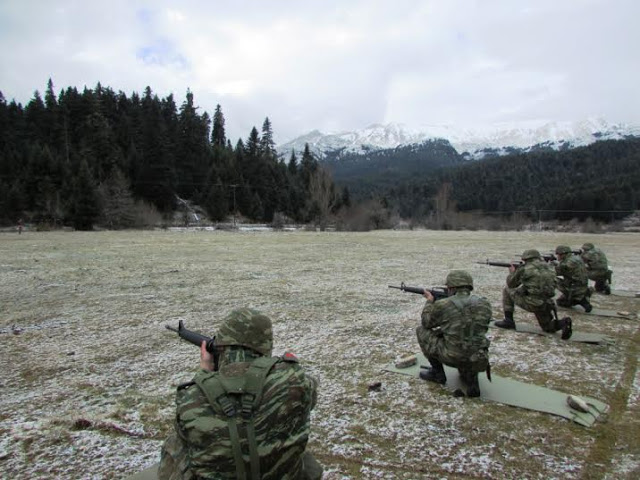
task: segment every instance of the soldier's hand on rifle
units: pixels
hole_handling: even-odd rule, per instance
[[[207,351],[206,346],[206,341],[203,340],[200,347],[200,366],[203,370],[214,371],[214,358],[212,354]]]
[[[509,269],[510,273],[514,273],[516,269],[516,266],[513,264],[512,263],[509,267]]]
[[[433,294],[427,289],[425,289],[424,296],[427,300],[429,303],[433,303],[435,300]]]

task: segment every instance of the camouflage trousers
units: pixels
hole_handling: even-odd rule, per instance
[[[188,460],[187,456],[188,450],[185,444],[174,431],[165,441],[162,447],[161,454],[161,458],[158,470],[158,480],[198,480],[198,478],[192,474],[188,467]],[[321,480],[324,469],[310,452],[305,452],[302,456],[302,470],[299,480]]]
[[[589,297],[590,293],[587,284],[581,285],[575,285],[565,280],[559,280],[557,289],[562,293],[562,297],[559,298],[556,303],[560,306],[567,307],[580,304],[584,299]]]
[[[519,289],[511,289],[506,286],[503,290],[503,295],[502,304],[504,312],[514,312],[516,305],[521,308],[529,312],[534,313],[539,324],[543,331],[553,333],[561,329],[558,322],[554,316],[555,306],[554,302],[552,298],[546,299],[541,297],[526,295]]]
[[[604,291],[608,285],[610,286],[612,279],[612,270],[588,270],[587,272],[589,280],[595,281],[595,291],[600,292]]]
[[[426,358],[434,358],[440,362],[451,367],[457,368],[460,372],[478,373],[486,370],[489,364],[488,346],[488,342],[486,343],[487,347],[481,347],[464,349],[457,347],[429,329],[419,326],[416,330],[419,345]]]

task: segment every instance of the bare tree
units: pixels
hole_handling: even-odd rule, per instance
[[[309,184],[310,212],[313,218],[316,218],[321,230],[324,231],[327,225],[329,216],[332,209],[335,205],[337,201],[337,196],[335,192],[332,179],[330,173],[322,167],[318,167],[311,175]]]

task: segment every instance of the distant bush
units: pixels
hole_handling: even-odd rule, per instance
[[[162,225],[163,221],[163,217],[154,205],[138,199],[134,204],[132,211],[132,223],[133,228],[151,228]]]

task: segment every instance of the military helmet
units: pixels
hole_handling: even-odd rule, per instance
[[[273,344],[273,338],[272,323],[269,317],[256,310],[248,308],[240,308],[232,311],[224,318],[216,336],[215,341],[216,345],[221,346],[225,346],[236,345],[250,348],[264,355],[269,356],[271,355]]]
[[[532,249],[528,249],[530,250],[525,250],[521,256],[522,260],[525,260],[537,258],[541,258],[541,256],[538,250]]]
[[[447,275],[445,283],[447,287],[468,287],[473,290],[473,280],[471,276],[467,271],[461,270],[453,270]]]
[[[593,243],[584,243],[582,246],[582,250],[586,250],[584,251],[590,250],[595,248]]]
[[[571,253],[571,249],[569,246],[563,245],[558,245],[555,250],[555,254],[569,254]]]

